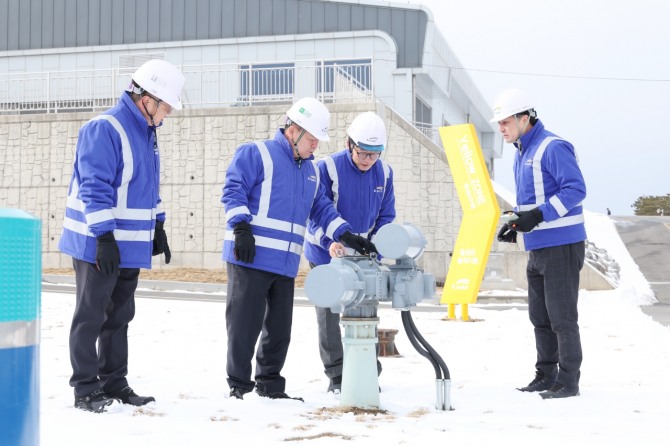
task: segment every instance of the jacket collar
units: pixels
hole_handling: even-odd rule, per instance
[[[538,119],[534,126],[531,129],[531,130],[520,137],[520,141],[523,148],[527,148],[536,137],[544,131],[544,126],[542,122]],[[514,143],[515,147],[519,148],[518,141]]]
[[[294,150],[290,142],[287,138],[284,133],[285,129],[283,128],[279,128],[276,133],[274,139],[285,151],[291,158],[291,159],[296,162],[300,161],[295,159]],[[301,160],[303,162],[314,159],[313,153],[309,158]]]
[[[124,91],[121,95],[119,101],[122,106],[128,109],[134,120],[140,128],[147,130],[151,127],[144,116],[141,112],[137,105],[133,102],[129,93]],[[157,126],[157,128],[162,126],[164,122],[162,122]]]

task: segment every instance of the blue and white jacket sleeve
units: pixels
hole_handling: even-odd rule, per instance
[[[251,215],[249,207],[249,197],[252,190],[258,180],[261,179],[263,174],[258,152],[254,144],[246,144],[239,147],[235,154],[227,171],[221,200],[225,208],[227,224],[231,228],[241,222],[251,222]]]
[[[160,159],[160,155],[157,150],[154,153],[154,158],[156,169],[156,180],[155,178],[156,186],[156,191],[158,191],[157,200],[156,206],[158,211],[156,215],[156,220],[159,222],[166,222],[166,213],[162,209],[161,205],[162,201],[160,194],[160,166],[161,168]],[[155,138],[155,133],[152,137]]]
[[[394,221],[396,217],[395,200],[393,181],[393,172],[389,166],[390,171],[388,180],[386,186],[384,196],[382,200],[380,211],[374,226],[369,236],[371,239],[381,227]]]
[[[123,169],[122,162],[122,149],[119,134],[107,121],[99,120],[90,122],[82,128],[79,134],[76,159],[79,175],[78,182],[79,186],[78,197],[84,204],[85,208],[84,212],[89,229],[96,237],[105,233],[112,231],[116,228],[116,224],[112,209],[116,202],[115,198],[116,190],[120,184],[121,178],[116,174]]]
[[[549,222],[565,216],[574,208],[581,205],[586,196],[586,185],[575,154],[573,146],[569,142],[562,140],[556,140],[549,145],[542,159],[542,168],[548,171],[555,182],[555,186],[558,192],[552,196],[543,204],[539,206],[545,221]]]
[[[325,195],[334,206],[334,198],[332,189],[333,183],[328,171],[326,163],[322,160],[317,163],[320,173],[320,180]],[[318,226],[310,219],[310,224],[313,229],[315,229],[315,235],[321,234],[321,236],[317,238],[318,243],[323,249],[328,250],[330,246],[334,241],[334,240],[326,235],[322,230],[318,230]]]
[[[324,234],[323,239],[327,238],[332,240],[339,241],[340,236],[346,232],[351,232],[352,229],[348,222],[345,221],[337,211],[333,203],[332,199],[327,196],[326,192],[326,188],[322,182],[320,182],[318,188],[309,217],[315,224],[323,230]],[[332,242],[328,242],[328,246]]]

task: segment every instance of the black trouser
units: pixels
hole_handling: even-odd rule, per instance
[[[134,294],[137,287],[139,272],[139,268],[122,268],[118,275],[106,275],[97,270],[96,265],[73,258],[73,264],[76,276],[76,303],[69,338],[70,356],[73,372],[70,383],[78,397],[100,388],[107,391],[117,390],[128,385],[126,378],[128,362],[128,343],[127,334],[129,322],[133,319],[135,312]]]
[[[294,279],[286,276],[228,263],[227,272],[226,320],[228,344],[226,367],[229,387],[237,387],[250,392],[255,385],[251,379],[252,371],[251,363],[254,353],[254,348],[260,334],[260,340],[256,354],[256,367],[255,376],[256,386],[261,390],[268,393],[285,392],[285,379],[280,374],[285,362],[290,342],[294,294]]]
[[[534,250],[530,251],[527,269],[529,316],[534,328],[537,353],[536,368],[547,374],[554,374],[558,365],[557,383],[578,389],[582,359],[582,353],[578,321],[578,299],[580,272],[583,266],[585,255],[585,242],[571,244]]]

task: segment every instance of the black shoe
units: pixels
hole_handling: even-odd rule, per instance
[[[546,391],[540,393],[540,396],[544,399],[566,398],[568,397],[579,396],[579,388],[571,388],[559,383],[555,383],[551,388]]]
[[[251,392],[248,390],[236,387],[232,387],[230,391],[229,397],[234,397],[234,398],[242,400],[245,394]]]
[[[258,395],[262,397],[266,397],[272,399],[289,399],[298,400],[304,402],[303,398],[297,397],[291,397],[287,395],[287,394],[283,392],[279,392],[271,393],[263,391],[256,387],[255,391]]]
[[[555,374],[546,375],[542,370],[536,370],[536,376],[527,386],[516,389],[525,392],[536,392],[545,391],[551,388],[555,381]]]
[[[328,385],[327,392],[332,392],[338,395],[341,391],[341,383],[342,377],[340,376],[335,376],[337,377],[330,378],[329,387]]]
[[[149,396],[139,396],[135,393],[131,387],[127,386],[123,388],[113,391],[107,392],[107,396],[111,398],[116,399],[120,401],[125,404],[136,406],[141,406],[145,405],[150,402],[154,402],[156,398]]]
[[[109,398],[102,390],[98,389],[82,396],[75,396],[75,400],[74,407],[83,410],[98,413],[102,413],[106,411],[106,407],[110,405],[115,401],[111,398]]]

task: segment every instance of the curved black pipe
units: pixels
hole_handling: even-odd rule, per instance
[[[425,357],[429,358],[435,369],[437,379],[450,379],[450,374],[445,362],[440,356],[428,343],[419,332],[412,319],[410,311],[403,311],[402,317],[403,325],[413,346]],[[417,340],[425,350],[423,353],[417,345]]]
[[[411,316],[408,311],[407,317],[412,326],[414,332],[418,339],[438,363],[442,369],[445,379],[450,379],[450,374],[446,364],[440,356],[428,343],[422,336],[417,329]]]
[[[421,355],[425,357],[430,361],[434,368],[436,375],[436,379],[442,379],[442,373],[440,367],[437,362],[434,358],[428,351],[423,348],[421,344],[417,341],[416,334],[412,326],[411,320],[405,315],[410,311],[402,311],[402,315],[401,318],[407,335],[409,340],[412,345]]]

